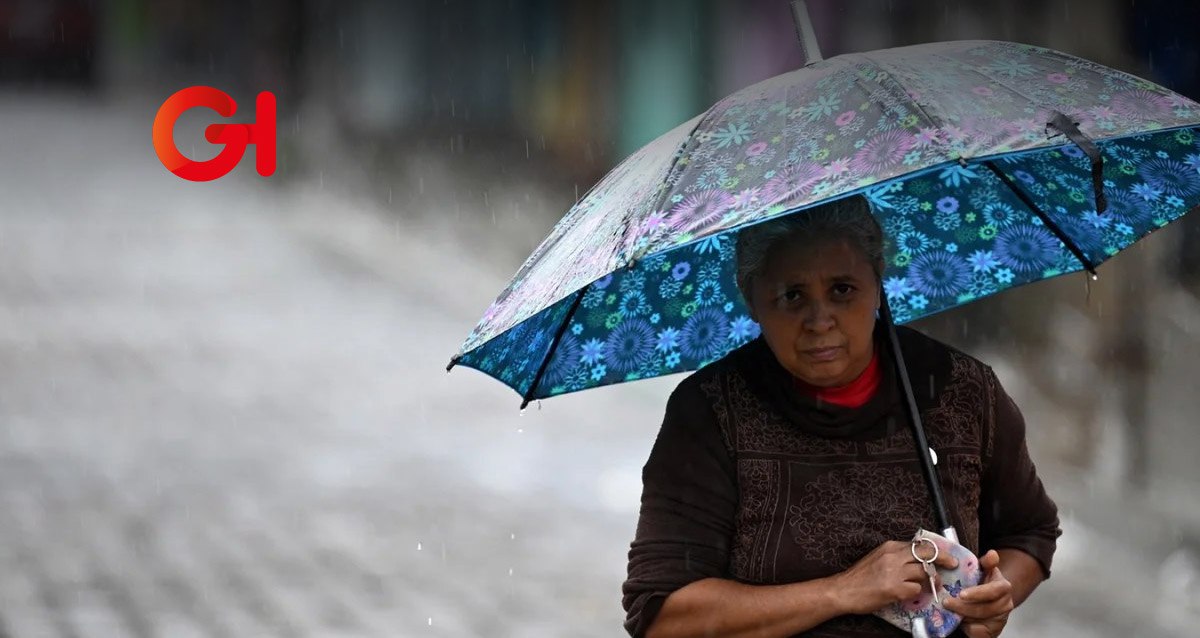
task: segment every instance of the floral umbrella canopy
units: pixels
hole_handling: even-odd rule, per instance
[[[476,368],[506,383],[527,401],[599,386],[697,369],[759,334],[735,286],[733,251],[737,229],[852,194],[865,194],[888,237],[884,286],[895,321],[903,323],[1023,284],[1095,266],[1200,203],[1200,104],[1143,79],[1057,51],[1010,42],[955,41],[836,56],[747,87],[643,147],[606,175],[563,217],[486,312],[450,363]]]

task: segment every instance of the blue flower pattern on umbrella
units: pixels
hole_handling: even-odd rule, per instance
[[[939,251],[924,254],[915,258],[908,267],[908,279],[912,280],[917,291],[929,298],[943,298],[953,296],[966,285],[969,279],[968,268],[963,259],[949,252]]]
[[[604,347],[606,360],[614,372],[625,373],[637,371],[648,360],[654,349],[654,333],[650,325],[642,320],[635,319],[622,322],[610,333]]]
[[[714,308],[705,308],[688,318],[682,330],[681,341],[681,352],[692,360],[703,361],[710,359],[728,350],[728,336],[730,332],[730,321],[724,313]]]

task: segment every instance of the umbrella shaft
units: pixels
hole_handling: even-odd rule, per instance
[[[930,448],[926,438],[915,397],[901,350],[886,295],[882,295],[881,312],[881,319],[886,323],[890,345],[896,365],[904,396],[922,473],[933,503],[935,518],[939,530],[953,530],[943,494],[933,461],[929,452]]]

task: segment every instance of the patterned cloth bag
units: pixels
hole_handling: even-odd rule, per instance
[[[958,559],[958,566],[954,569],[935,568],[941,581],[936,601],[932,591],[924,591],[917,597],[911,600],[894,603],[873,614],[918,637],[944,638],[953,632],[961,622],[961,617],[945,609],[940,603],[947,596],[957,597],[962,589],[978,585],[984,577],[978,558],[967,548],[938,534],[920,528],[913,539],[914,556],[920,553],[919,560],[926,559],[932,560],[931,556],[949,554]],[[935,555],[930,544],[938,550]]]

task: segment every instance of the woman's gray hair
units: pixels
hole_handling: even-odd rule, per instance
[[[748,307],[750,306],[753,280],[760,275],[773,248],[782,241],[803,237],[804,241],[839,239],[847,240],[850,245],[861,250],[868,257],[878,281],[882,279],[881,265],[883,261],[884,245],[883,233],[865,197],[861,195],[853,195],[745,228],[739,232],[736,245],[737,284]]]

